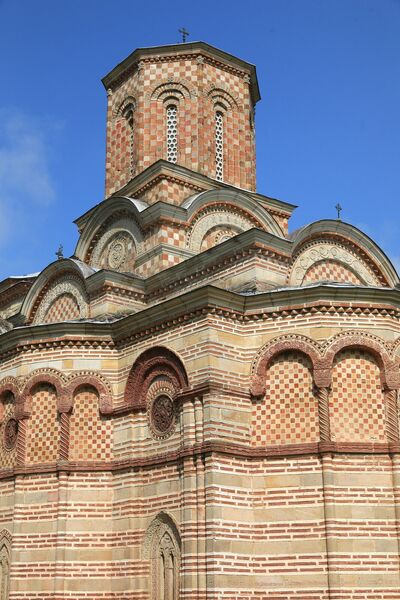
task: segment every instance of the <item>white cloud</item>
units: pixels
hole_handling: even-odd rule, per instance
[[[28,115],[20,112],[0,109],[0,245],[9,239],[13,227],[29,224],[29,212],[38,208],[49,205],[55,198],[55,191],[49,168],[49,146],[47,139],[49,132],[53,127],[50,123],[36,121]]]

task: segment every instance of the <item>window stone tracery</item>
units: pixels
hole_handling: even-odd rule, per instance
[[[215,167],[216,179],[219,181],[223,181],[224,173],[224,121],[223,114],[221,110],[217,110],[215,114]]]
[[[167,160],[172,163],[177,163],[178,149],[177,123],[178,121],[178,109],[177,104],[173,103],[167,105],[166,112],[167,140]]]
[[[0,534],[0,600],[8,600],[9,596],[10,563],[10,545],[11,535],[5,529]]]
[[[153,521],[148,528],[145,541],[144,554],[145,558],[149,558],[151,565],[151,591],[150,596],[151,600],[179,600],[180,594],[180,564],[181,558],[180,541],[180,537],[177,529],[171,518],[166,513],[160,513]]]

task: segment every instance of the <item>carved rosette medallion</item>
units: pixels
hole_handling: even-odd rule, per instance
[[[110,268],[116,270],[120,268],[124,263],[126,259],[127,255],[127,245],[125,237],[120,236],[113,241],[110,245],[108,255],[108,263]]]
[[[164,393],[162,393],[153,399],[150,404],[148,413],[149,415],[150,427],[154,435],[159,438],[165,438],[172,434],[175,427],[175,412],[172,398]]]
[[[9,451],[13,450],[16,445],[18,433],[18,421],[14,418],[9,418],[6,422],[4,428],[3,444],[5,449]]]

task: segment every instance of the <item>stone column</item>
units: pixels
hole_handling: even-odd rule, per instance
[[[385,429],[388,442],[392,445],[399,445],[399,421],[400,415],[398,411],[398,393],[397,389],[386,389],[385,394]],[[394,498],[394,510],[395,514],[397,538],[399,553],[400,556],[400,455],[398,451],[391,454],[392,468],[393,496]]]
[[[330,430],[329,407],[329,387],[316,387],[316,394],[318,401],[318,417],[319,421],[320,441],[323,442],[330,442]]]
[[[399,443],[399,430],[397,408],[397,390],[393,389],[387,389],[385,392],[385,427],[386,435],[388,442],[393,444]]]
[[[68,461],[69,455],[69,440],[70,418],[70,412],[60,412],[60,427],[59,450],[59,461]]]
[[[325,530],[325,544],[327,579],[327,591],[326,598],[331,599],[332,576],[330,565],[330,558],[335,551],[330,529],[330,523],[335,517],[335,509],[334,502],[327,502],[327,488],[332,486],[332,473],[331,469],[332,461],[332,455],[323,453],[320,458],[321,462],[321,480],[323,503],[323,515]],[[314,380],[316,387],[316,395],[318,403],[318,418],[319,424],[320,442],[326,443],[331,441],[329,410],[329,398],[331,375],[330,370],[326,369],[314,371]]]

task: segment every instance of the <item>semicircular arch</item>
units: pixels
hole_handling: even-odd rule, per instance
[[[393,286],[400,282],[395,269],[389,259],[374,241],[356,227],[338,220],[322,220],[310,224],[296,231],[291,237],[293,244],[292,256],[293,262],[289,278],[289,285],[300,285],[306,272],[310,266],[319,260],[337,260],[350,268],[355,273],[368,285],[374,285]]]
[[[165,347],[160,346],[156,346],[145,351],[137,357],[129,373],[125,388],[124,399],[126,406],[136,409],[142,409],[146,408],[146,395],[151,384],[158,378],[167,378],[174,388],[176,393],[184,389],[188,386],[188,377],[183,362],[176,353]]]
[[[278,355],[288,351],[294,352],[299,352],[307,356],[310,360],[313,368],[314,378],[318,380],[318,376],[322,368],[320,348],[318,344],[306,336],[294,335],[280,336],[266,343],[257,353],[252,363],[251,372],[250,391],[253,396],[257,397],[262,396],[265,392],[265,384],[266,372],[271,361]]]
[[[115,229],[115,224],[120,222],[121,229],[126,229],[132,235],[135,245],[137,253],[140,254],[142,250],[143,240],[143,232],[141,224],[140,213],[133,198],[118,196],[107,199],[107,202],[100,204],[91,216],[89,221],[84,228],[78,241],[75,251],[75,255],[80,259],[90,264],[93,251],[100,239],[111,229]]]

